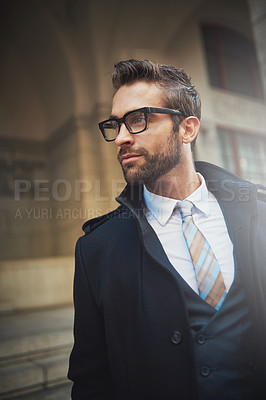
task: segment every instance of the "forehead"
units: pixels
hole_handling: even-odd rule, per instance
[[[127,112],[139,108],[149,106],[159,107],[163,107],[163,89],[158,86],[154,83],[150,83],[142,81],[140,81],[127,85],[123,85],[116,93],[113,98],[112,107],[112,115],[119,117],[123,116]]]

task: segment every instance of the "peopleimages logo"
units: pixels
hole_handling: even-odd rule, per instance
[[[90,194],[90,201],[101,202],[108,202],[114,200],[121,192],[125,186],[125,181],[122,179],[113,179],[108,185],[106,189],[106,183],[103,184],[100,179],[88,180],[76,180],[72,181],[65,179],[57,179],[53,181],[41,179],[37,179],[32,181],[23,179],[14,181],[14,201],[20,201],[27,197],[31,196],[32,201],[41,202],[48,202],[52,200],[56,202],[80,201],[83,194]],[[229,202],[235,201],[246,202],[250,201],[251,187],[248,182],[243,181],[238,186],[232,185],[232,181],[227,179],[220,182],[213,180],[209,180],[209,184],[212,189],[208,189],[215,195],[219,192],[219,200]],[[165,188],[161,181],[154,186],[154,192],[158,195],[163,197],[164,201],[166,197],[172,198],[171,193],[175,191],[176,182],[172,182],[167,188],[167,192],[165,192]],[[131,195],[134,196],[138,195],[142,199],[141,190],[137,191],[132,191]],[[200,192],[196,200],[200,202],[202,193]],[[106,195],[108,189],[108,197]],[[157,196],[156,201],[159,201]],[[139,186],[142,186],[140,182]]]
[[[105,196],[102,194],[103,190],[103,186],[100,180],[76,180],[72,182],[66,179],[57,179],[52,181],[41,179],[31,181],[29,180],[22,179],[14,181],[14,197],[15,201],[20,201],[27,195],[31,194],[34,201],[48,201],[52,200],[60,202],[64,202],[71,200],[80,201],[83,193],[94,193],[94,201],[109,201],[113,199],[121,192],[125,185],[124,180],[112,180],[111,185],[111,192],[110,196]]]

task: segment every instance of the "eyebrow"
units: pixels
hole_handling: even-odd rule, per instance
[[[136,111],[143,108],[148,108],[146,107],[140,107],[142,108],[138,108],[131,110],[127,111],[122,117],[123,119],[124,115],[125,115],[132,112]],[[112,118],[117,119],[121,119],[117,116],[112,114],[109,116],[109,119],[114,119]]]
[[[109,117],[109,119],[115,118],[116,119],[121,119],[116,115],[111,114]],[[130,112],[132,112],[136,110],[139,110],[137,109],[132,109],[134,110],[130,110],[123,115],[122,117],[122,119],[124,115]]]

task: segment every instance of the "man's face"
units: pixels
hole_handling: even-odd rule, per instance
[[[124,175],[126,181],[131,184],[140,182],[147,185],[155,182],[169,172],[179,163],[181,155],[181,146],[178,132],[173,132],[173,124],[170,115],[162,114],[149,114],[149,120],[148,129],[141,133],[137,134],[131,134],[123,123],[115,142],[118,147],[118,159],[122,167]],[[162,96],[162,90],[154,84],[141,81],[128,85],[122,86],[116,93],[113,99],[112,111],[112,115],[121,118],[125,113],[139,108],[148,106],[159,107],[164,107]]]

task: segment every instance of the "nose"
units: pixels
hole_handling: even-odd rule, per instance
[[[135,141],[134,134],[131,134],[126,127],[124,123],[122,123],[120,127],[120,130],[118,135],[115,140],[115,144],[119,147],[123,147],[125,145],[132,145],[134,142]]]

